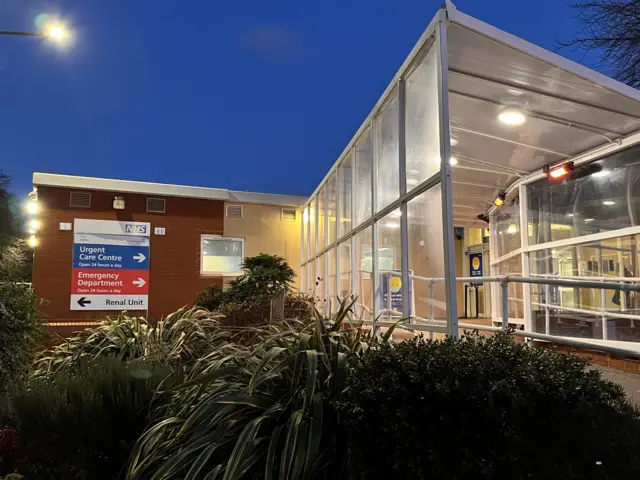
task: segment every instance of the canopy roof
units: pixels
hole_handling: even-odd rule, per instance
[[[489,209],[494,199],[521,178],[540,171],[544,166],[561,163],[593,149],[621,143],[623,139],[640,130],[640,95],[639,91],[500,30],[463,13],[447,2],[446,8],[449,24],[447,31],[448,75],[452,152],[458,163],[453,169],[454,225],[484,225],[474,218]],[[517,108],[526,114],[525,124],[509,127],[498,120],[498,115],[507,107]]]

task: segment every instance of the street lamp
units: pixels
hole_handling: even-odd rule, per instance
[[[37,37],[46,39],[54,43],[61,44],[65,42],[70,37],[70,33],[66,27],[62,24],[54,23],[46,25],[40,32],[33,32],[11,31],[0,30],[0,35],[23,36]]]

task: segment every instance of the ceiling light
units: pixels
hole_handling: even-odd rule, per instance
[[[602,202],[604,204],[602,205],[610,206],[615,205],[615,202],[613,201],[607,200]]]
[[[506,199],[506,194],[502,193],[503,194],[498,195],[494,201],[494,205],[498,207],[502,207],[503,206]]]
[[[515,224],[510,224],[508,228],[507,229],[507,233],[512,234],[518,233],[517,232],[517,228]]]
[[[572,213],[568,213],[567,215],[568,217],[572,217],[575,215]]]
[[[515,126],[522,125],[526,121],[526,117],[522,111],[515,109],[506,109],[499,114],[498,119],[503,123],[510,126]]]
[[[601,170],[592,174],[593,177],[603,177],[609,175],[611,172],[608,170],[603,170],[605,169]]]
[[[452,137],[450,139],[450,145],[453,146],[457,146],[459,142],[456,138]]]
[[[570,174],[574,167],[573,162],[569,162],[559,166],[554,167],[550,167],[547,165],[543,167],[543,171],[547,176],[550,180],[558,180],[563,178]]]
[[[456,157],[452,156],[450,158],[450,165],[452,165],[453,166],[458,164],[458,161]]]
[[[592,218],[588,218],[583,221],[586,223],[590,223],[594,221],[594,219]]]
[[[395,223],[396,222],[392,223],[387,223],[383,225],[386,227],[392,229],[400,228],[400,223]]]

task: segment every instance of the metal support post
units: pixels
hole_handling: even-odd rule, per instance
[[[608,340],[607,312],[606,303],[606,290],[601,288],[601,302],[602,330],[602,334],[603,340]],[[620,291],[621,296],[625,295],[625,291]]]
[[[550,334],[550,310],[549,306],[550,298],[550,285],[546,283],[545,288],[545,334],[548,335]]]
[[[502,327],[506,329],[508,327],[509,311],[508,299],[509,301],[508,294],[508,282],[506,279],[502,279],[500,282],[502,298]]]

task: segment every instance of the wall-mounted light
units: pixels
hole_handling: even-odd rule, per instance
[[[34,236],[36,235],[31,235],[27,241],[28,245],[30,248],[34,248],[38,246],[38,239]]]
[[[39,205],[37,201],[38,200],[31,200],[27,202],[25,207],[27,212],[31,215],[36,215],[39,211]]]
[[[115,196],[113,199],[113,209],[118,210],[124,210],[126,206],[126,203],[124,197],[120,196]]]
[[[543,167],[543,171],[549,179],[554,180],[559,180],[565,177],[571,173],[574,169],[574,162],[568,162],[568,163],[555,167],[551,167],[547,165]]]
[[[36,231],[40,229],[41,225],[41,223],[39,220],[35,219],[31,219],[29,222],[29,229],[32,230]]]
[[[506,199],[506,194],[504,193],[499,194],[494,201],[494,205],[497,207],[501,207],[503,206]]]

